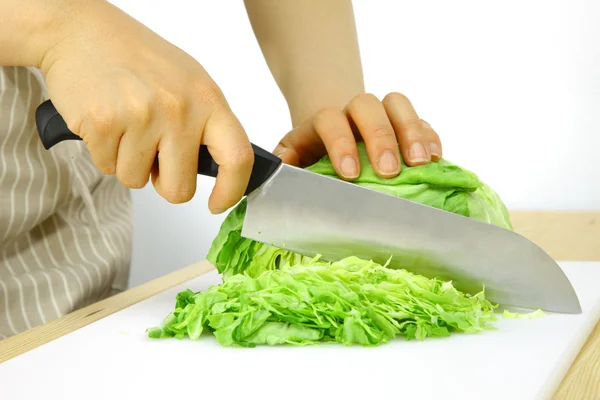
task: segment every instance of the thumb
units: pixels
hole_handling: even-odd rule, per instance
[[[276,147],[273,154],[282,159],[283,162],[287,164],[299,167],[300,165],[300,157],[294,148],[288,148],[284,143],[280,142]]]
[[[228,107],[214,112],[206,123],[202,141],[207,147],[210,154],[219,168],[214,187],[209,198],[209,210],[214,214],[220,214],[239,202],[245,193],[251,174],[254,161],[254,153],[249,140],[240,122]]]
[[[319,136],[314,128],[312,119],[308,119],[287,133],[281,140],[275,149],[273,153],[282,159],[285,163],[300,167],[305,167],[311,165],[317,161],[327,153],[322,140]]]

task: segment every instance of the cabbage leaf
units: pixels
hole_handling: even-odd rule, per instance
[[[403,162],[402,172],[394,178],[384,179],[377,176],[369,162],[364,143],[360,142],[358,146],[361,165],[361,174],[353,183],[402,198],[499,226],[508,229],[512,229],[507,208],[496,193],[473,173],[444,159],[421,166],[409,167]],[[254,277],[265,271],[306,262],[311,259],[286,250],[241,237],[241,232],[246,209],[246,202],[244,198],[226,217],[207,255],[207,259],[226,278],[244,272]],[[338,179],[329,157],[325,156],[315,164],[306,169]]]

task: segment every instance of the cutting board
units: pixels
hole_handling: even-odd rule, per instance
[[[562,267],[577,291],[583,310],[581,315],[551,314],[535,320],[506,320],[499,318],[496,330],[474,335],[454,335],[447,338],[418,341],[397,340],[377,348],[348,347],[337,345],[297,347],[222,348],[210,334],[197,341],[169,339],[156,340],[146,338],[145,329],[157,325],[173,309],[175,295],[183,289],[202,290],[220,281],[220,277],[213,271],[96,322],[0,365],[0,398],[9,400],[34,399],[187,399],[372,399],[382,398],[423,399],[543,399],[551,397],[600,317],[600,262],[563,262]]]

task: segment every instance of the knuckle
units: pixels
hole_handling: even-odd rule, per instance
[[[383,102],[385,104],[390,104],[404,103],[409,102],[409,100],[404,94],[397,92],[390,92],[384,97]]]
[[[111,146],[109,141],[97,135],[85,135],[84,141],[92,158],[94,164],[100,173],[107,175],[114,175],[116,172],[116,159],[117,147]]]
[[[314,129],[318,132],[322,130],[327,129],[327,127],[331,125],[331,122],[341,114],[341,111],[333,107],[328,107],[320,110],[316,113],[313,119],[313,125]]]
[[[188,113],[189,109],[189,103],[184,95],[167,90],[160,90],[158,97],[158,102],[161,108],[161,113],[165,115],[169,119],[178,121],[182,121]]]
[[[250,170],[254,163],[254,153],[252,148],[249,144],[248,146],[240,147],[233,149],[229,149],[225,155],[220,156],[218,162],[219,168],[231,172],[246,170]]]
[[[361,107],[365,104],[379,102],[378,98],[373,94],[371,93],[361,93],[357,95],[349,102],[349,107],[351,110],[357,107]]]
[[[207,83],[203,80],[199,80],[193,84],[194,92],[201,102],[203,104],[216,108],[223,105],[225,103],[224,96],[220,88],[214,83]]]
[[[344,153],[352,152],[351,151],[356,148],[356,143],[353,137],[343,135],[339,135],[332,139],[330,147]]]
[[[104,136],[113,133],[112,127],[115,126],[117,117],[112,109],[104,104],[100,103],[93,103],[87,107],[87,111],[81,122],[79,124],[79,129],[86,131],[90,130],[97,134]]]
[[[161,178],[161,182],[159,185],[157,180],[152,181],[154,188],[159,195],[170,203],[175,204],[179,204],[184,203],[192,199],[195,193],[195,181],[188,182],[182,181],[178,182],[168,179]]]
[[[363,103],[366,102],[377,102],[379,101],[377,97],[374,94],[370,93],[360,93],[353,98],[354,101]]]
[[[380,125],[375,125],[370,127],[365,134],[369,136],[373,139],[382,141],[389,140],[396,140],[395,134],[391,126],[382,124]]]
[[[135,123],[138,126],[146,126],[150,123],[151,117],[151,102],[148,97],[144,96],[139,96],[129,95],[126,100],[127,102],[127,110],[130,117]]]
[[[236,170],[246,169],[252,166],[254,162],[254,154],[253,150],[251,146],[245,146],[240,148],[233,151],[228,163],[230,167]]]
[[[416,119],[412,119],[404,122],[403,121],[402,132],[399,133],[404,137],[408,139],[415,140],[419,138],[422,138],[428,135],[428,131],[420,120]]]

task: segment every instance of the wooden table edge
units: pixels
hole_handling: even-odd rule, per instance
[[[215,269],[208,261],[203,261],[191,265],[138,286],[132,288],[70,313],[62,317],[0,341],[0,364],[70,333],[158,294],[202,275]]]

